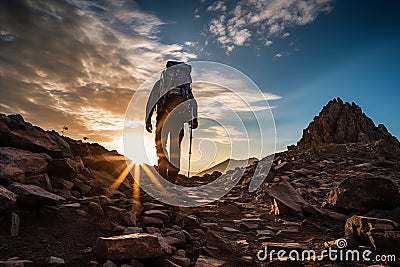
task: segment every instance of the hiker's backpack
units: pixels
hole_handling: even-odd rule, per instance
[[[191,66],[182,62],[172,61],[167,61],[167,68],[162,71],[160,79],[156,83],[151,91],[146,107],[146,123],[149,119],[155,107],[157,107],[157,111],[165,111],[165,104],[170,95],[177,95],[182,96],[183,102],[187,103],[187,107],[189,111],[189,115],[192,114],[191,116],[197,117],[197,104],[193,96],[191,88],[192,79],[191,78]],[[190,100],[192,101],[185,101]]]
[[[191,76],[191,66],[182,62],[172,61],[167,61],[167,68],[162,71],[160,79],[160,84],[159,88],[160,98],[164,96],[174,95],[180,95],[187,99],[188,99],[192,96],[191,91],[191,86],[192,81]]]

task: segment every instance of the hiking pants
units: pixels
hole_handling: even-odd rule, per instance
[[[174,108],[181,103],[180,96],[172,96],[166,102],[166,111],[157,111],[156,124],[156,129],[155,140],[158,159],[158,171],[163,177],[171,182],[174,182],[176,177],[180,170],[180,146],[184,135],[183,124],[180,120],[170,116]],[[167,142],[169,138],[169,157],[167,150]],[[180,114],[174,114],[175,116]]]

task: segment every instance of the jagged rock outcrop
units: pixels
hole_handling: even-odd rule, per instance
[[[347,102],[345,103],[339,98],[330,101],[314,119],[303,132],[303,136],[297,145],[298,149],[311,149],[330,144],[344,144],[349,143],[376,144],[376,149],[379,153],[394,155],[400,155],[400,144],[398,140],[389,133],[384,125],[380,124],[376,127],[373,121],[363,113],[360,107],[353,102],[351,104]]]
[[[386,219],[382,219],[360,216],[351,216],[347,221],[345,225],[345,234],[347,238],[358,243],[363,244],[371,245],[376,250],[383,253],[391,253],[400,254],[400,228],[399,224],[391,220]]]
[[[0,146],[6,146],[13,147],[37,153],[45,153],[54,158],[71,157],[73,156],[69,145],[59,134],[54,131],[46,131],[29,123],[25,122],[21,115],[8,115],[0,114]]]
[[[0,181],[4,181],[8,183],[15,181],[22,182],[22,183],[26,182],[26,177],[29,176],[39,174],[45,172],[48,166],[48,162],[51,158],[47,154],[43,153],[34,153],[27,151],[11,147],[0,147]]]

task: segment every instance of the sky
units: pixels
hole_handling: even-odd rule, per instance
[[[98,142],[110,149],[121,151],[125,113],[134,94],[142,84],[163,69],[167,59],[187,61],[213,61],[233,67],[251,79],[266,96],[276,125],[276,151],[282,151],[299,140],[302,132],[328,101],[339,96],[345,101],[357,103],[376,124],[383,123],[394,136],[400,137],[399,106],[400,90],[400,17],[398,13],[400,2],[395,0],[300,0],[182,1],[125,1],[121,0],[85,1],[74,0],[40,1],[6,0],[1,2],[0,24],[1,66],[0,95],[0,112],[7,114],[19,113],[28,121],[45,129],[60,131],[67,125],[66,135],[76,139],[89,138],[89,142]],[[203,128],[197,131],[215,135],[218,144],[224,144],[224,134],[216,127]],[[146,135],[146,143],[152,147],[152,135]],[[223,160],[227,153],[220,153],[215,161]],[[204,115],[211,110],[202,110],[198,113]],[[138,111],[137,120],[145,116]],[[143,124],[137,123],[138,129],[143,129]],[[197,94],[203,94],[198,85]],[[192,87],[196,97],[196,85]]]

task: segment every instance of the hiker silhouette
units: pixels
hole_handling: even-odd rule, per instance
[[[150,134],[153,129],[151,121],[152,114],[156,109],[156,120],[155,141],[158,160],[158,173],[173,184],[180,170],[180,148],[182,140],[184,136],[184,124],[189,123],[190,130],[198,128],[197,113],[197,103],[193,95],[191,85],[192,81],[191,76],[191,66],[185,63],[177,61],[168,61],[165,68],[162,72],[159,80],[154,85],[148,99],[146,109],[146,129]],[[167,147],[168,137],[169,139],[169,152],[168,154]]]

